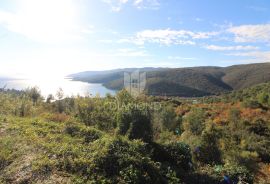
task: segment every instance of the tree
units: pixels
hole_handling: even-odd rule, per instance
[[[36,105],[39,99],[41,99],[42,96],[41,93],[40,89],[38,87],[34,87],[26,90],[26,94],[32,99],[33,105]]]
[[[132,102],[133,100],[133,99],[130,93],[124,89],[120,91],[119,91],[116,96],[117,102],[118,102],[120,106],[124,105],[128,105],[127,104]]]
[[[57,100],[62,100],[64,97],[64,92],[62,88],[59,88],[57,92],[56,93],[56,97],[59,99]]]
[[[65,109],[65,105],[63,100],[64,96],[64,93],[62,88],[59,88],[59,89],[56,94],[57,99],[58,97],[57,106],[57,110],[59,113],[63,113]]]
[[[50,103],[54,100],[54,96],[51,94],[50,94],[47,96],[46,103]]]
[[[161,114],[161,119],[163,127],[167,130],[171,131],[175,131],[175,129],[180,127],[180,124],[177,118],[177,116],[173,107],[171,106],[166,106],[166,107],[162,109]]]

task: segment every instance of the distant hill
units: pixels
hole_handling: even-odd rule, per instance
[[[256,84],[262,83],[270,81],[270,63],[260,63],[258,64],[237,65],[226,67],[199,67],[177,68],[172,69],[166,68],[141,68],[140,71],[147,72],[147,82],[145,92],[150,95],[159,95],[176,96],[189,97],[198,96],[215,95],[234,90],[237,90],[252,86]],[[126,69],[120,69],[96,72],[97,71],[92,71],[79,73],[70,75],[74,80],[82,81],[92,83],[101,83],[106,87],[110,89],[119,90],[123,88],[123,80],[124,72],[133,72],[139,68],[128,68]]]

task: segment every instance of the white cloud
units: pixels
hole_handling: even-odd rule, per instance
[[[159,9],[160,5],[161,4],[157,1],[159,0],[134,0],[134,1],[133,5],[139,9]]]
[[[137,33],[134,37],[122,39],[117,42],[122,43],[133,43],[138,45],[142,45],[146,43],[157,43],[161,45],[194,45],[196,44],[194,40],[199,39],[206,39],[210,38],[219,34],[218,32],[195,32],[184,30],[178,30],[164,29],[160,29],[158,30],[145,30]]]
[[[198,17],[194,19],[195,21],[200,22],[204,21],[204,19]]]
[[[249,61],[254,62],[270,62],[270,51],[254,51],[250,52],[246,52],[232,53],[228,54],[228,55],[233,56],[246,57],[251,58],[253,59],[248,59]]]
[[[234,42],[270,42],[270,24],[259,24],[255,25],[247,25],[235,26],[228,29],[227,31],[234,34],[235,36],[234,40],[236,41]]]
[[[84,32],[89,31],[88,29],[84,29],[78,25],[77,16],[76,6],[72,0],[26,0],[20,3],[17,8],[14,12],[0,11],[0,26],[4,27],[8,30],[12,32],[20,34],[26,37],[39,42],[53,43],[58,42],[70,40],[76,40],[81,39],[81,33]]]
[[[211,45],[207,45],[203,47],[209,50],[220,51],[232,51],[247,50],[258,50],[259,48],[260,47],[253,46],[247,45],[249,46],[243,46],[239,45],[235,46],[225,46]]]
[[[115,12],[117,12],[121,11],[124,5],[129,4],[130,4],[135,7],[139,9],[158,9],[160,5],[161,4],[157,1],[159,0],[101,0],[105,3],[109,4],[111,6],[111,10]]]
[[[103,2],[109,4],[111,6],[111,10],[115,12],[119,12],[122,8],[124,4],[128,3],[129,0],[102,0]]]

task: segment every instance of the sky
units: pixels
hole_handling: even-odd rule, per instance
[[[227,66],[237,64],[265,62],[270,62],[270,0],[160,0],[0,0],[0,76],[39,78],[52,78],[82,71],[134,67],[180,67],[203,66]]]

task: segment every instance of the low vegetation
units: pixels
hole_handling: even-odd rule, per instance
[[[174,184],[185,183],[189,184],[197,183],[214,184],[224,182],[226,178],[235,183],[268,183],[270,179],[270,110],[270,84],[267,83],[250,88],[216,97],[207,97],[195,99],[189,99],[142,96],[134,98],[125,91],[120,91],[116,96],[96,97],[85,97],[63,98],[63,91],[59,91],[55,98],[51,95],[46,99],[42,98],[38,89],[34,88],[22,92],[1,90],[0,98],[0,183],[156,183],[169,183]]]

